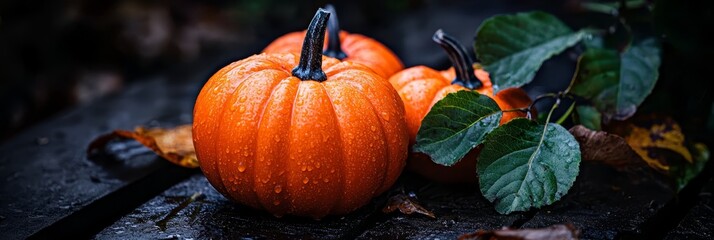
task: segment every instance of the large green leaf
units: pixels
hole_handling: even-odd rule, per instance
[[[524,118],[517,118],[492,131],[486,138],[478,163],[478,169],[481,191],[488,200],[495,203],[496,210],[500,213],[506,214],[516,211],[525,211],[533,207],[539,207],[551,204],[561,198],[572,186],[579,172],[579,166],[581,159],[579,144],[569,132],[561,126],[553,123],[542,125]]]
[[[575,94],[591,100],[597,109],[608,119],[624,120],[632,116],[637,108],[652,91],[658,78],[658,69],[661,63],[659,44],[653,39],[649,39],[628,49],[624,53],[620,54],[613,50],[605,49],[588,49],[582,56],[580,63],[578,77],[571,92]]]
[[[532,81],[533,77],[544,61],[579,42],[586,35],[586,31],[574,32],[554,16],[547,13],[535,11],[537,12],[520,13],[513,15],[504,15],[493,17],[485,21],[478,30],[474,48],[478,57],[490,75],[495,87],[502,89],[510,87],[519,87]]]
[[[423,120],[417,135],[414,151],[428,154],[435,163],[448,166],[453,165],[466,155],[469,151],[481,143],[486,135],[499,125],[502,115],[502,111],[494,100],[484,95],[471,91],[460,91],[455,93],[448,94],[445,98],[435,104]]]

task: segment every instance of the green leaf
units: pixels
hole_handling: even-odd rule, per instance
[[[601,121],[602,117],[595,107],[586,105],[581,105],[576,107],[576,110],[579,124],[580,124],[589,129],[599,131],[601,130]]]
[[[579,42],[587,33],[583,31],[574,32],[554,16],[544,12],[534,11],[536,12],[520,13],[513,15],[504,15],[496,16],[486,20],[478,30],[474,48],[479,59],[489,73],[494,84],[494,89],[504,89],[510,87],[519,87],[532,81],[537,71],[544,61]]]
[[[628,49],[624,53],[620,54],[613,50],[605,49],[588,49],[581,57],[578,76],[571,92],[590,100],[601,113],[608,119],[624,120],[630,117],[635,113],[637,108],[652,91],[658,78],[658,69],[661,63],[659,44],[653,39],[649,39]]]
[[[701,173],[709,159],[710,155],[709,149],[705,144],[701,143],[695,143],[689,147],[690,152],[692,152],[693,158],[693,163],[690,163],[682,159],[674,164],[671,163],[669,173],[675,183],[678,191],[682,190],[691,180]]]
[[[481,191],[488,200],[494,202],[496,209],[499,213],[506,214],[516,211],[525,211],[534,207],[540,207],[551,204],[560,199],[570,189],[579,173],[579,164],[581,160],[581,155],[578,143],[570,133],[561,126],[553,123],[542,125],[523,118],[517,118],[492,131],[486,138],[483,149],[480,155],[477,168],[479,174]]]
[[[461,91],[449,94],[445,98],[436,103],[425,117],[416,137],[416,143],[414,147],[414,151],[428,154],[434,162],[442,165],[451,166],[460,160],[472,149],[482,142],[485,136],[492,130],[498,126],[502,116],[502,111],[494,100],[484,95],[471,91]]]

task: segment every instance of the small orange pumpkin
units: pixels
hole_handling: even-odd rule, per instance
[[[289,53],[255,55],[228,65],[213,75],[201,90],[194,109],[193,140],[202,171],[213,186],[229,199],[255,208],[264,209],[278,217],[286,214],[319,218],[329,214],[344,214],[363,206],[372,198],[385,191],[395,182],[405,164],[408,146],[403,106],[396,92],[387,81],[363,65],[321,56],[328,12],[320,9],[310,23],[300,56]]]
[[[345,31],[340,31],[339,25],[334,8],[330,5],[326,5],[326,9],[331,12],[331,16],[328,25],[329,36],[325,44],[323,54],[331,57],[362,64],[370,68],[385,79],[405,68],[396,55],[384,45],[373,39],[360,34],[351,34]],[[302,41],[305,36],[306,31],[299,31],[286,34],[276,39],[263,50],[264,53],[282,53],[286,52],[299,53],[301,48]]]
[[[405,105],[407,123],[410,139],[410,145],[413,145],[422,120],[434,104],[450,93],[462,90],[473,90],[493,98],[502,110],[528,107],[532,101],[521,88],[507,88],[494,95],[492,85],[487,72],[480,69],[474,70],[473,62],[462,46],[453,38],[438,30],[432,39],[445,49],[453,65],[450,69],[441,72],[424,66],[418,66],[406,69],[392,76],[389,80],[400,95]],[[471,183],[476,181],[476,162],[480,148],[475,148],[454,166],[448,167],[433,163],[428,156],[420,153],[412,153],[406,167],[410,170],[435,181],[447,183],[455,183],[462,182]],[[524,112],[504,112],[500,125],[516,117],[526,117]]]

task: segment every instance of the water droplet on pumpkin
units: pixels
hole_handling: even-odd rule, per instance
[[[382,118],[386,121],[389,121],[390,117],[389,119],[389,114],[386,112],[381,112],[381,114]]]
[[[246,111],[244,110],[246,110],[244,105],[241,105],[239,108],[239,112],[242,113]]]
[[[241,165],[238,166],[238,171],[242,173],[243,172],[246,170],[246,166],[241,164]]]
[[[264,184],[266,184],[269,180],[269,178],[264,178],[260,180],[262,181],[261,182]]]
[[[309,178],[307,177],[306,176],[303,180],[303,183],[306,184],[309,182]]]
[[[329,181],[329,179],[328,178],[325,178],[324,177],[323,182],[328,183]]]
[[[251,152],[245,151],[243,155],[247,157],[251,154],[249,153]]]
[[[278,200],[274,200],[273,204],[276,206],[280,204],[280,201]]]
[[[282,192],[282,188],[281,185],[276,185],[274,188],[274,192],[277,193],[278,193]]]
[[[307,170],[308,172],[313,170],[313,167],[311,166],[307,166]]]
[[[333,169],[329,171],[331,172],[329,173],[334,173],[336,171]]]
[[[371,126],[370,129],[371,131],[375,132],[376,131],[376,127],[375,126]]]
[[[318,161],[315,165],[316,168],[320,168],[321,166],[321,165]]]
[[[301,167],[301,171],[306,171],[307,169],[308,168],[304,165],[302,166]]]
[[[248,99],[247,98],[246,96],[243,96],[239,97],[239,102],[243,103],[244,102]]]

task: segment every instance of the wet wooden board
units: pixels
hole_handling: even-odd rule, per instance
[[[698,200],[695,205],[682,220],[664,239],[714,239],[714,179],[711,179],[698,195]]]
[[[277,218],[263,211],[256,210],[233,203],[224,197],[211,186],[203,175],[199,174],[173,187],[139,207],[98,234],[97,239],[127,239],[139,236],[145,239],[186,238],[205,239],[218,237],[226,239],[256,238],[279,239],[294,239],[298,238],[321,239],[337,239],[352,238],[362,232],[362,228],[369,222],[369,218],[376,208],[376,203],[365,206],[356,212],[342,217],[330,217],[320,220],[315,220],[307,218],[287,217]]]
[[[437,218],[435,219],[419,215],[406,215],[397,212],[389,214],[384,214],[373,223],[373,227],[360,235],[358,239],[453,239],[463,234],[475,231],[479,229],[493,229],[511,225],[519,220],[524,218],[523,214],[502,215],[498,214],[487,200],[481,196],[475,185],[446,185],[431,183],[424,179],[405,173],[402,177],[391,194],[396,194],[401,192],[414,194],[421,205],[435,214]]]
[[[39,230],[78,210],[95,200],[168,165],[151,154],[140,155],[128,161],[107,161],[95,162],[87,159],[85,152],[88,144],[94,137],[117,128],[132,129],[137,125],[146,124],[161,117],[178,112],[190,113],[191,104],[185,96],[194,92],[169,87],[166,80],[156,80],[149,83],[128,89],[124,94],[67,113],[55,119],[35,127],[0,147],[0,189],[0,215],[4,219],[0,224],[0,231],[9,239],[26,237]],[[179,116],[185,122],[190,121],[190,116]],[[139,107],[148,104],[151,108]]]
[[[647,171],[637,174],[623,174],[604,166],[584,163],[581,167],[581,172],[573,187],[565,197],[555,204],[537,211],[533,218],[524,224],[523,228],[535,228],[546,227],[554,224],[571,223],[581,230],[581,237],[588,239],[613,239],[638,235],[643,224],[675,196],[671,188],[663,183],[659,175]]]

